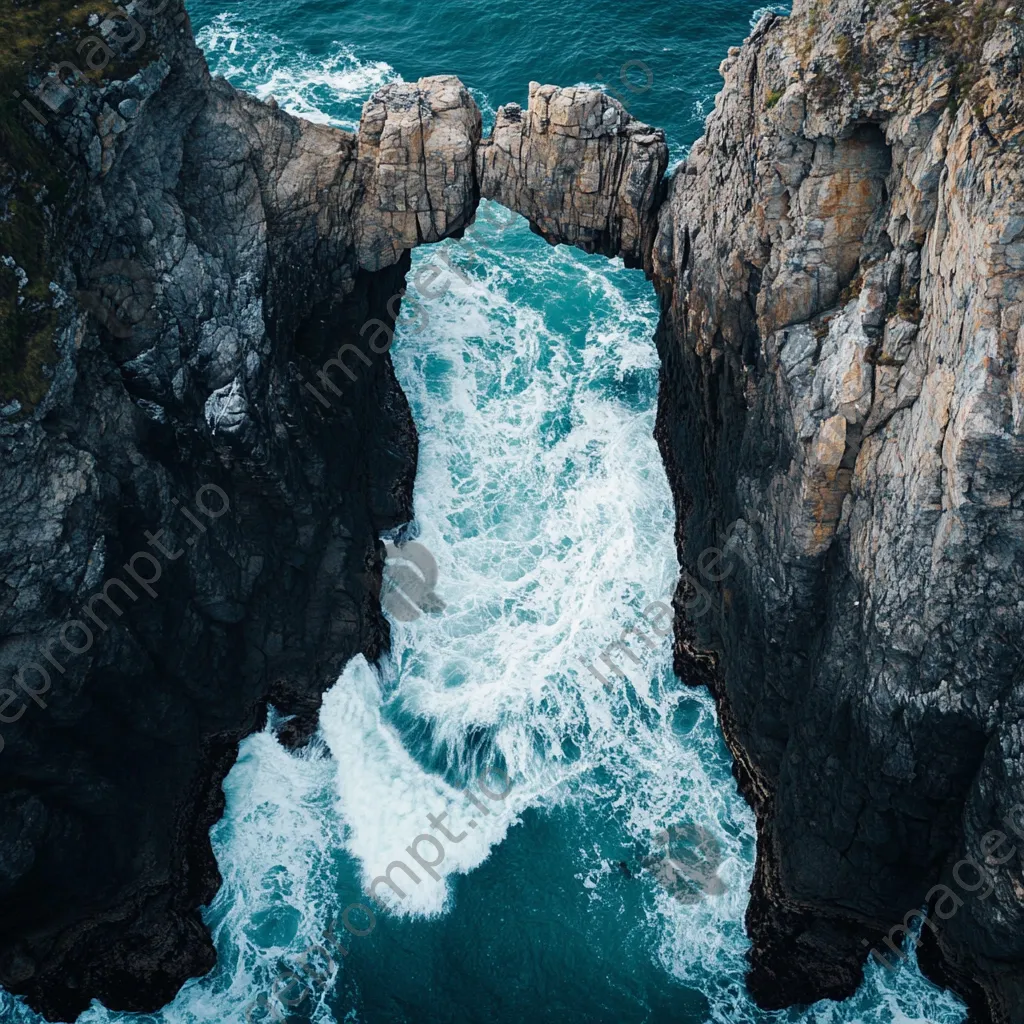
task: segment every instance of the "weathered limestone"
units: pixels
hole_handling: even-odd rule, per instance
[[[634,120],[616,100],[595,89],[561,88],[531,82],[527,111],[512,103],[500,108],[491,137],[480,146],[476,162],[482,195],[526,216],[535,230],[552,243],[571,243],[586,251],[621,257],[631,266],[641,266],[653,240],[668,154],[663,132]]]

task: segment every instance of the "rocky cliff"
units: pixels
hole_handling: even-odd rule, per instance
[[[684,580],[677,597],[677,669],[684,678],[713,687],[741,785],[759,816],[758,858],[747,923],[753,945],[748,985],[761,1004],[774,1008],[853,992],[870,946],[891,965],[919,907],[930,905],[919,957],[928,974],[961,992],[979,1019],[1024,1021],[1024,732],[1024,601],[1024,151],[1024,24],[1004,3],[892,5],[798,0],[790,18],[768,17],[721,65],[725,82],[704,134],[672,178],[649,268],[665,304],[658,342],[664,365],[658,433],[677,498],[680,560],[696,579],[701,551],[719,545],[729,523],[732,572],[718,585],[715,615],[688,616],[692,590]]]
[[[704,136],[665,186],[665,139],[596,91],[531,85],[529,107],[503,106],[488,140],[467,91],[451,77],[386,87],[367,104],[358,134],[308,124],[210,79],[176,0],[146,19],[146,48],[124,55],[105,78],[28,77],[36,111],[17,110],[19,132],[60,162],[66,190],[34,194],[49,247],[35,260],[0,269],[0,306],[28,343],[0,371],[6,420],[0,426],[0,637],[0,777],[9,809],[0,825],[0,981],[55,1019],[68,1019],[96,996],[115,1008],[154,1009],[213,960],[198,910],[219,884],[207,837],[239,739],[258,725],[268,701],[292,716],[285,738],[308,736],[323,691],[355,652],[377,655],[388,636],[369,577],[380,571],[379,533],[409,519],[416,436],[387,354],[411,247],[462,231],[483,194],[525,214],[541,236],[644,266],[662,297],[659,437],[678,506],[677,668],[684,679],[713,687],[741,785],[759,815],[758,863],[750,908],[751,991],[767,1007],[845,995],[857,985],[869,948],[891,938],[930,900],[920,956],[927,971],[968,998],[979,1019],[1024,1021],[1023,817],[1014,817],[1022,773],[1022,423],[1024,419],[1024,165],[1021,161],[1024,33],[1019,17],[990,1],[899,6],[799,3],[788,20],[769,15],[723,65],[725,84]],[[714,615],[690,615],[690,580],[729,525],[730,572],[719,582]],[[0,233],[30,210],[23,173],[5,180]],[[965,891],[965,856],[991,875],[991,893]],[[118,21],[96,13],[93,27],[117,51]],[[55,324],[53,359],[38,339]]]
[[[376,659],[389,641],[378,599],[382,534],[410,520],[417,450],[416,432],[388,356],[412,247],[460,234],[474,217],[482,185],[500,191],[504,173],[532,214],[582,188],[545,222],[585,246],[639,261],[652,236],[667,158],[664,139],[594,91],[541,90],[551,110],[538,120],[530,158],[499,170],[509,131],[481,145],[481,114],[462,84],[450,76],[385,86],[365,106],[358,134],[310,124],[210,77],[180,0],[137,0],[123,8],[93,0],[66,13],[57,0],[30,0],[10,26],[24,46],[0,53],[0,83],[14,90],[0,107],[0,314],[0,781],[6,808],[0,823],[0,983],[53,1020],[73,1020],[95,997],[111,1008],[147,1012],[168,1003],[185,980],[211,970],[216,954],[199,912],[220,885],[208,832],[223,810],[222,784],[242,738],[262,723],[271,702],[285,718],[281,737],[299,743],[314,729],[322,695],[357,652]],[[34,40],[33,60],[19,59]]]
[[[457,79],[388,86],[368,106],[359,135],[306,123],[210,78],[179,4],[129,8],[145,34],[145,58],[129,66],[127,21],[114,11],[70,27],[82,39],[103,40],[118,61],[97,74],[38,75],[26,81],[34,110],[15,108],[22,156],[36,146],[58,163],[64,189],[35,192],[47,234],[41,298],[30,257],[2,269],[12,290],[4,328],[31,308],[55,325],[53,356],[37,367],[47,384],[37,402],[26,384],[34,351],[10,353],[0,428],[0,780],[0,982],[52,1019],[71,1020],[97,997],[110,1007],[147,1011],[168,1002],[186,979],[212,968],[215,952],[198,912],[220,883],[207,832],[224,807],[221,784],[243,736],[260,726],[268,701],[291,718],[284,735],[299,740],[314,726],[321,696],[356,652],[375,658],[389,640],[370,578],[381,568],[380,533],[409,521],[417,445],[414,426],[387,354],[411,246],[459,232],[475,213],[479,111]],[[3,222],[16,223],[20,188],[34,168],[27,157],[5,181]]]

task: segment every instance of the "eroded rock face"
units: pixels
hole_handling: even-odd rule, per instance
[[[552,243],[573,244],[586,251],[621,257],[631,266],[641,266],[653,239],[668,154],[663,132],[637,121],[615,100],[596,89],[560,88],[531,83],[527,111],[512,103],[500,108],[492,134],[479,148],[477,162],[481,193],[526,216],[535,230]]]
[[[150,1012],[170,1001],[187,978],[211,970],[216,953],[197,909],[212,900],[220,883],[208,832],[223,810],[222,782],[245,735],[261,726],[268,701],[292,718],[283,736],[299,741],[314,728],[321,696],[357,652],[375,659],[388,643],[387,626],[368,578],[380,570],[380,533],[410,520],[417,447],[414,426],[386,350],[412,246],[462,230],[477,205],[473,155],[480,115],[459,82],[449,77],[389,88],[368,104],[359,136],[303,121],[211,78],[189,32],[177,30],[179,2],[145,24],[161,55],[131,79],[45,85],[51,124],[36,129],[65,163],[73,184],[57,279],[60,359],[50,391],[30,417],[0,422],[0,679],[2,710],[0,861],[0,982],[53,1020],[73,1020],[96,997],[111,1008]],[[124,568],[131,563],[148,582],[146,590]]]
[[[386,622],[363,580],[380,565],[379,533],[410,518],[416,435],[379,332],[394,323],[410,247],[463,231],[481,193],[525,214],[543,237],[645,266],[666,306],[658,340],[664,366],[658,432],[677,503],[681,560],[690,570],[730,523],[734,561],[714,615],[691,620],[685,587],[677,597],[677,671],[714,689],[741,783],[759,814],[758,862],[750,910],[752,992],[767,1007],[848,995],[859,981],[867,947],[909,917],[939,882],[964,898],[956,913],[926,926],[921,961],[993,1021],[1024,1021],[1024,813],[1022,649],[1024,555],[1024,189],[1021,22],[978,7],[961,55],[941,23],[928,38],[899,10],[842,0],[825,10],[798,1],[791,20],[768,16],[722,66],[726,82],[706,131],[662,197],[665,139],[596,91],[531,85],[529,109],[502,107],[491,139],[480,142],[480,114],[459,81],[448,76],[386,87],[367,104],[358,135],[307,123],[211,79],[188,32],[176,30],[177,1],[148,27],[162,55],[129,80],[43,86],[75,187],[55,290],[61,358],[48,394],[27,419],[0,421],[0,687],[31,662],[52,672],[47,690],[3,704],[0,981],[54,1019],[72,1019],[94,996],[116,1009],[153,1010],[213,963],[213,946],[197,912],[220,884],[207,832],[222,810],[221,781],[269,700],[295,717],[285,736],[298,741],[313,728],[321,694],[356,652],[373,658],[387,643]],[[161,558],[157,593],[95,606],[103,625],[82,609],[141,551]],[[956,863],[990,854],[994,890],[985,900],[961,891]],[[231,506],[200,532],[179,509],[214,485]],[[94,628],[88,649],[70,657],[54,639],[74,619]],[[981,845],[995,828],[1007,835],[1007,851]]]
[[[422,78],[416,83],[393,83],[379,90],[365,106],[360,126],[358,154],[361,183],[357,236],[360,264],[367,269],[377,269],[395,262],[402,251],[420,244],[460,235],[474,217],[478,199],[474,159],[481,136],[481,113],[461,82],[451,75]]]
[[[980,8],[952,31],[930,18],[953,18],[951,5],[938,5],[923,29],[893,8],[845,0],[828,8],[798,2],[790,19],[770,17],[722,65],[725,82],[706,132],[672,180],[651,265],[667,307],[659,342],[666,368],[658,430],[681,516],[681,560],[697,577],[697,557],[734,522],[735,571],[720,585],[717,614],[691,620],[684,588],[678,594],[677,664],[681,676],[713,686],[744,790],[759,813],[758,863],[749,912],[752,993],[769,1008],[852,993],[870,945],[897,962],[882,938],[931,897],[932,911],[919,956],[928,971],[967,997],[981,1019],[1024,1021],[1024,822],[1014,810],[1024,799],[1024,604],[1024,428],[1019,367],[1024,326],[1024,29],[1019,18]],[[953,873],[961,857],[986,861],[990,830],[1008,837],[988,863],[995,891],[984,900],[968,893]],[[938,907],[941,883],[964,902],[950,917],[951,899]],[[974,886],[972,868],[961,866],[958,876]]]
[[[299,742],[314,729],[321,696],[357,652],[374,659],[387,645],[387,627],[370,581],[380,569],[380,533],[409,520],[417,447],[414,427],[387,354],[412,246],[460,234],[476,215],[481,114],[462,84],[450,75],[388,85],[366,103],[358,134],[306,122],[210,77],[176,0],[144,26],[157,57],[130,79],[31,80],[35,99],[54,116],[39,133],[74,181],[54,290],[60,358],[49,392],[28,417],[0,422],[0,689],[0,779],[7,801],[0,827],[0,983],[52,1019],[74,1019],[95,997],[114,1010],[150,1011],[168,1003],[187,978],[211,970],[216,953],[198,911],[220,886],[208,831],[224,809],[221,786],[242,738],[260,725],[269,701],[291,718],[283,737]],[[550,237],[637,260],[654,231],[654,201],[665,164],[664,141],[604,97],[545,89],[537,94],[563,134],[548,148],[547,114],[521,169],[531,183],[563,157],[569,164],[543,194],[519,193]]]

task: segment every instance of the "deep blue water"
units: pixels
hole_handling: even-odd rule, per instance
[[[362,103],[376,84],[399,77],[409,81],[429,74],[456,73],[474,93],[486,116],[503,102],[526,103],[530,80],[563,85],[588,83],[612,89],[635,116],[665,129],[676,157],[698,136],[720,82],[717,69],[728,48],[742,40],[759,12],[785,7],[717,0],[702,4],[600,1],[566,3],[452,0],[435,3],[399,0],[377,5],[363,0],[219,2],[196,1],[189,4],[195,27],[205,29],[207,46],[216,49],[212,67],[263,95],[273,92],[288,108],[315,118],[355,127]]]
[[[642,610],[672,593],[676,575],[672,502],[652,434],[658,375],[653,336],[658,304],[641,273],[567,249],[550,249],[519,220],[488,204],[464,240],[414,253],[414,267],[441,266],[442,252],[459,273],[446,272],[447,290],[431,297],[412,292],[392,354],[422,435],[414,533],[438,562],[440,612],[394,622],[394,654],[381,667],[352,663],[325,701],[320,737],[306,753],[290,755],[277,743],[271,728],[245,742],[226,785],[227,814],[212,832],[225,883],[208,914],[221,961],[209,977],[189,983],[171,1006],[156,1015],[111,1014],[96,1007],[82,1018],[91,1024],[195,1024],[206,1021],[671,1023],[717,1021],[953,1024],[963,1019],[958,1004],[926,983],[912,966],[891,974],[871,966],[861,992],[848,1002],[773,1014],[757,1011],[744,991],[743,920],[754,857],[754,818],[735,788],[712,701],[671,674],[669,639],[635,646],[640,660],[608,689],[585,666],[624,629],[641,623]],[[633,114],[665,129],[676,159],[699,134],[719,84],[717,65],[759,16],[754,3],[195,0],[189,5],[201,43],[215,72],[300,114],[352,128],[372,90],[393,79],[457,73],[468,84],[489,121],[501,102],[525,102],[529,80],[613,87]],[[443,835],[426,818],[445,813],[446,837],[434,879],[419,867],[419,883],[398,872],[406,896],[378,914],[368,935],[347,933],[337,919],[396,858],[416,868],[407,848],[414,847],[430,862],[437,850],[421,834]],[[501,800],[459,792],[481,765],[496,764],[508,770],[511,788]],[[0,1020],[37,1020],[0,994]],[[364,910],[349,910],[350,930],[368,931]]]

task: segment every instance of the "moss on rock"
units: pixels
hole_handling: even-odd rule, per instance
[[[57,358],[54,336],[58,318],[50,288],[58,257],[56,246],[64,234],[71,180],[62,160],[62,150],[47,137],[52,129],[41,124],[26,105],[29,101],[44,117],[50,113],[32,94],[28,82],[66,60],[76,64],[88,80],[99,81],[113,73],[132,72],[123,62],[111,62],[110,69],[90,70],[77,48],[97,31],[88,22],[124,13],[109,0],[86,0],[72,7],[61,0],[8,0],[0,9],[0,405],[17,399],[27,412],[44,396],[49,386],[47,367],[54,365]]]

